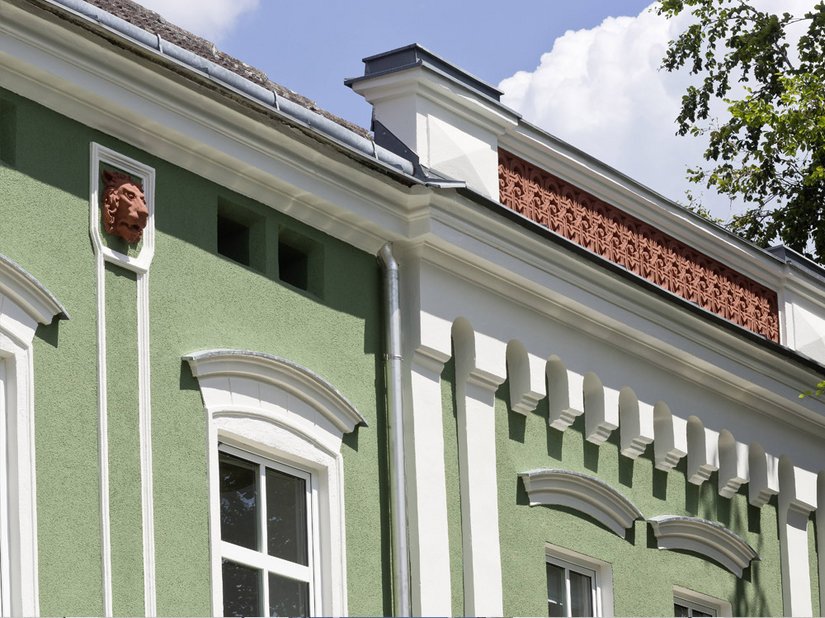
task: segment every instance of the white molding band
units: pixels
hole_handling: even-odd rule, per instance
[[[315,575],[317,580],[315,614],[341,616],[347,614],[346,561],[343,460],[340,450],[343,435],[365,421],[347,399],[328,382],[308,369],[285,359],[262,353],[237,350],[211,350],[184,356],[199,384],[207,416],[209,442],[208,459],[209,466],[212,615],[222,615],[223,609],[219,504],[218,441],[253,452],[260,456],[308,470],[318,479],[320,518],[320,534],[314,551],[319,558]]]
[[[405,367],[404,422],[410,550],[412,614],[427,616],[438,615],[447,616],[452,614],[451,579],[445,466],[441,374],[444,364],[449,357],[434,349],[422,347],[413,353],[410,365]]]
[[[230,385],[233,377],[274,385],[303,400],[317,410],[342,433],[349,433],[359,425],[367,425],[366,420],[344,396],[335,387],[322,377],[308,369],[286,359],[266,353],[231,349],[215,349],[188,354],[182,358],[189,363],[194,377],[199,379],[221,377],[230,378]]]
[[[9,305],[0,314],[0,324],[9,336],[13,336],[22,343],[30,345],[37,324],[49,325],[55,317],[59,319],[69,319],[68,313],[57,299],[36,279],[14,261],[0,254],[0,295],[7,297],[19,309],[14,313]],[[24,330],[19,329],[24,323],[17,315],[22,311],[30,322]],[[15,325],[8,321],[14,320]]]
[[[760,559],[757,552],[741,538],[721,524],[700,518],[664,515],[649,518],[648,521],[656,537],[659,549],[683,550],[701,554],[719,563],[738,577],[742,577],[743,570],[749,566],[752,561]]]
[[[519,474],[523,482],[529,498],[531,506],[544,505],[555,505],[568,507],[586,514],[602,524],[623,539],[627,529],[631,528],[636,520],[643,519],[643,515],[632,502],[600,479],[574,471],[555,469],[537,469]]]
[[[453,328],[456,367],[455,376],[458,453],[459,457],[460,497],[462,524],[464,591],[464,614],[474,616],[503,616],[503,598],[497,488],[495,411],[495,392],[506,377],[506,368],[503,362],[505,355],[504,347],[487,340],[475,333],[467,320],[461,319],[455,322]]]
[[[96,252],[102,255],[104,259],[139,274],[148,272],[154,253],[155,228],[154,223],[155,201],[154,197],[155,173],[154,169],[124,155],[92,142],[91,146],[90,197],[90,233]],[[141,179],[145,201],[149,214],[146,225],[142,233],[142,242],[137,256],[131,256],[109,248],[103,241],[100,230],[100,210],[99,177],[101,164],[109,165]]]
[[[144,580],[144,606],[145,616],[157,616],[156,589],[154,515],[152,433],[150,359],[149,277],[149,271],[137,274],[137,312],[138,348],[139,410],[139,438],[141,458],[142,531]]]
[[[104,616],[109,617],[113,615],[112,568],[111,561],[111,535],[110,512],[108,426],[108,386],[107,365],[105,293],[105,263],[102,255],[97,251],[95,255],[96,265],[97,314],[98,364],[98,413],[99,435],[100,497],[101,529],[101,555],[103,610]]]
[[[0,564],[0,612],[4,615],[39,615],[39,594],[36,495],[33,340],[38,324],[49,325],[55,317],[68,319],[67,312],[56,298],[36,279],[12,260],[0,254],[0,420]]]
[[[157,615],[156,594],[152,447],[149,312],[149,295],[148,274],[154,254],[155,170],[131,158],[92,142],[90,146],[89,229],[95,253],[97,284],[99,445],[100,465],[102,572],[104,615],[111,616],[113,612],[109,475],[107,365],[105,284],[105,262],[109,262],[136,273],[138,374],[138,415],[141,482],[141,505],[144,593],[144,612],[147,617]],[[100,198],[99,189],[101,164],[109,165],[140,178],[149,215],[142,236],[142,243],[136,256],[127,255],[107,247],[100,233]]]

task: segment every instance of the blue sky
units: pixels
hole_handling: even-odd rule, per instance
[[[369,129],[370,105],[342,84],[345,78],[363,74],[361,58],[415,42],[504,91],[503,102],[533,124],[574,145],[669,198],[684,203],[688,189],[716,216],[727,220],[742,206],[685,181],[687,167],[701,165],[704,142],[701,138],[675,136],[675,119],[689,76],[659,70],[668,42],[686,28],[686,19],[667,21],[646,8],[653,0],[420,0],[404,3],[373,0],[331,0],[311,2],[267,0],[137,0],[173,22],[216,43],[219,48],[266,72],[272,80],[314,100],[323,108]],[[782,9],[798,15],[817,0],[782,0]],[[776,0],[751,0],[756,4],[776,8]]]
[[[532,70],[537,66],[540,56],[552,46],[552,42],[566,31],[596,27],[608,15],[637,15],[651,0],[542,0],[490,1],[428,0],[404,3],[370,0],[311,2],[282,2],[263,0],[256,10],[240,16],[236,26],[220,43],[222,49],[267,72],[271,79],[314,100],[325,109],[363,126],[369,126],[370,108],[363,100],[343,85],[343,79],[363,74],[362,58],[411,43],[418,43],[493,85],[521,70]]]

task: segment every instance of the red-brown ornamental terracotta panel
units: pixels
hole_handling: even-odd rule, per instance
[[[773,341],[779,341],[777,292],[767,288],[636,218],[631,216],[508,152],[499,149],[499,171],[500,201],[508,208],[679,296]]]

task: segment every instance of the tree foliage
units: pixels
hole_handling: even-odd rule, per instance
[[[705,135],[708,144],[704,156],[709,165],[689,170],[689,179],[715,187],[720,194],[745,199],[747,211],[732,218],[729,227],[762,246],[778,241],[819,261],[825,261],[825,117],[825,2],[819,2],[803,15],[775,14],[757,9],[747,0],[659,0],[658,12],[670,18],[688,11],[694,18],[690,26],[670,43],[662,66],[670,72],[685,67],[698,81],[686,89],[677,121],[679,134]],[[723,101],[728,112],[721,117],[714,117],[714,101]]]

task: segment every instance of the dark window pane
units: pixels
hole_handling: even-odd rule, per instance
[[[223,590],[224,616],[256,616],[261,615],[261,579],[262,571],[223,559]]]
[[[272,469],[266,469],[267,503],[267,519],[268,553],[273,556],[308,566],[307,537],[307,511],[306,480]]]
[[[254,550],[258,550],[257,481],[258,469],[257,465],[225,453],[220,453],[220,496],[221,518],[221,539]]]
[[[591,577],[571,570],[569,573],[570,579],[570,594],[571,616],[594,616],[592,602],[592,582]]]
[[[690,614],[689,608],[685,606],[681,605],[677,603],[674,603],[674,617],[679,618],[689,618]]]
[[[269,573],[269,616],[309,616],[309,587],[308,583],[289,579],[275,574]]]
[[[565,596],[565,578],[564,569],[556,565],[546,563],[547,582],[548,612],[549,617],[562,617],[566,616]]]
[[[697,618],[710,618],[714,616],[714,614],[703,612],[699,610],[693,608],[692,613],[692,617]]]

